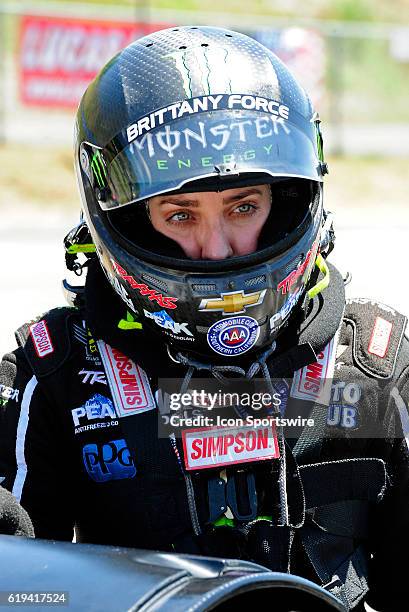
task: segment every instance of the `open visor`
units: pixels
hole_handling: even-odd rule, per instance
[[[206,112],[181,118],[147,131],[127,144],[122,133],[102,149],[85,142],[80,147],[80,161],[83,171],[87,174],[102,209],[107,210],[119,207],[160,194],[180,189],[187,183],[208,177],[219,177],[223,179],[249,173],[265,173],[273,177],[296,177],[322,181],[321,169],[317,146],[317,131],[314,123],[292,112],[292,121],[269,113],[231,109]]]

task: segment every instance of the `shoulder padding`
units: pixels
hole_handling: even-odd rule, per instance
[[[35,319],[21,326],[15,333],[16,340],[19,346],[23,348],[26,357],[33,371],[38,378],[48,376],[60,368],[70,355],[71,349],[71,335],[69,331],[70,327],[69,325],[70,319],[79,317],[79,312],[76,308],[63,307],[53,309]]]
[[[395,368],[407,321],[407,317],[388,306],[365,298],[347,299],[344,317],[345,321],[353,326],[353,358],[360,369],[374,377],[385,380],[391,379],[395,374]]]

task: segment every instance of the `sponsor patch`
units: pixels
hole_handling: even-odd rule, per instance
[[[342,404],[332,404],[328,407],[327,422],[327,426],[340,427],[350,429],[357,427],[357,410],[355,406],[351,406]]]
[[[337,380],[338,381],[333,381],[331,389],[331,401],[337,403],[342,403],[350,405],[353,404],[357,404],[361,397],[362,393],[361,387],[358,383],[352,382],[347,383],[343,381]]]
[[[298,301],[300,297],[303,292],[304,287],[302,286],[294,293],[290,295],[280,310],[274,315],[270,317],[270,332],[278,330],[286,319],[289,314],[295,305]]]
[[[130,415],[139,414],[155,408],[155,402],[147,376],[143,369],[136,364],[128,357],[116,349],[112,348],[103,341],[99,340],[97,342],[102,359],[108,382],[113,397],[116,410],[119,417],[124,417]]]
[[[368,347],[368,352],[381,358],[385,357],[388,347],[393,325],[388,321],[383,318],[378,316],[376,319]]]
[[[182,323],[177,322],[173,320],[171,316],[164,310],[156,312],[151,312],[144,309],[144,314],[147,318],[152,319],[160,327],[172,333],[179,337],[180,333],[193,338],[193,335],[189,329],[186,322]]]
[[[97,345],[89,329],[87,329],[84,321],[83,323],[84,327],[81,326],[74,323],[73,328],[73,332],[75,339],[79,342],[84,345],[85,349],[85,356],[87,360],[92,362],[96,365],[101,366],[101,361],[99,357]]]
[[[71,410],[73,421],[76,427],[80,425],[84,418],[88,421],[91,420],[109,418],[115,419],[117,416],[115,409],[111,400],[99,394],[95,394],[82,406]]]
[[[210,347],[217,353],[222,355],[233,356],[245,353],[254,346],[258,338],[260,331],[259,325],[253,317],[243,316],[220,320],[213,324],[208,331],[207,336],[207,340]]]
[[[53,353],[54,349],[48,329],[45,319],[40,321],[31,325],[29,329],[38,357],[43,358],[49,354]]]
[[[133,478],[136,474],[136,470],[131,453],[124,439],[117,439],[104,444],[88,444],[83,447],[83,462],[86,470],[91,479],[97,482],[104,482],[114,480]]]
[[[328,405],[330,401],[331,391],[331,379],[334,371],[335,361],[335,352],[334,347],[336,344],[334,337],[319,355],[317,361],[302,368],[294,373],[290,394],[291,397],[310,401],[319,401],[319,404]]]
[[[281,291],[281,294],[284,295],[288,293],[291,289],[293,285],[299,277],[304,275],[310,263],[311,258],[316,249],[317,243],[314,243],[310,250],[308,252],[304,260],[298,266],[298,267],[288,274],[277,286],[277,291]]]
[[[217,298],[202,299],[199,306],[199,311],[208,312],[222,312],[222,315],[240,314],[245,312],[247,308],[261,304],[263,301],[266,293],[266,289],[245,294],[243,290],[227,293],[223,293]]]
[[[120,276],[124,280],[128,283],[130,287],[137,290],[142,296],[146,296],[148,300],[157,302],[162,308],[175,309],[177,308],[176,304],[177,298],[168,296],[164,296],[156,290],[150,288],[144,283],[137,282],[135,278],[128,274],[126,270],[113,260],[111,261],[116,271]]]
[[[19,394],[19,390],[17,389],[0,384],[0,398],[7,400],[13,400],[18,403]]]
[[[185,468],[189,470],[212,468],[240,463],[257,461],[279,457],[279,450],[275,427],[272,423],[270,426],[217,427],[190,429],[182,431]]]
[[[79,376],[83,376],[82,383],[87,384],[93,385],[96,383],[107,385],[106,377],[105,376],[105,372],[101,371],[93,371],[82,369],[79,373],[78,371]]]

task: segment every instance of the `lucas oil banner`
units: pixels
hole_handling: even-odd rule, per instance
[[[150,33],[174,25],[169,23],[122,22],[40,16],[22,16],[20,24],[20,40],[18,58],[20,85],[20,99],[24,104],[33,106],[73,108],[77,106],[84,91],[102,67],[119,51],[133,41]],[[244,32],[262,43],[284,60],[310,94],[315,104],[321,100],[323,91],[324,69],[324,43],[322,35],[310,29],[289,27],[277,29],[248,30]]]
[[[25,16],[21,18],[19,57],[20,95],[22,103],[32,106],[62,107],[71,108],[77,106],[81,97],[89,83],[112,56],[136,39],[155,31],[170,26],[166,24],[113,22],[78,19],[35,16]]]

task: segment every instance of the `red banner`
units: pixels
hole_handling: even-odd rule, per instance
[[[90,82],[111,57],[121,49],[136,39],[157,30],[169,26],[162,24],[91,21],[82,19],[24,16],[21,20],[19,57],[20,77],[20,96],[23,103],[32,106],[63,107],[76,107],[83,93]]]

